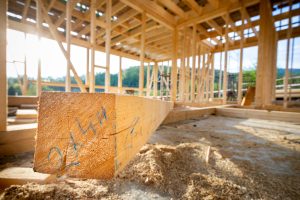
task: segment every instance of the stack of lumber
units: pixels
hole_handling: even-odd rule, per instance
[[[19,119],[36,119],[37,117],[37,111],[34,109],[18,109],[16,113],[16,118]]]
[[[9,168],[3,169],[0,173],[0,188],[5,188],[10,186],[11,185],[18,185],[25,184],[29,182],[40,183],[45,183],[49,182],[55,178],[49,174],[45,174],[34,172],[32,168],[18,167],[11,167]]]

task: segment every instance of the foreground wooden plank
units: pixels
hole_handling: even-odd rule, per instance
[[[19,119],[30,119],[37,118],[37,111],[34,109],[18,109],[16,113],[16,118]]]
[[[0,171],[0,188],[5,188],[10,186],[11,185],[18,185],[25,184],[29,182],[42,183],[47,183],[55,179],[55,177],[51,175],[34,172],[32,168],[16,167],[9,167],[11,168],[7,168]]]
[[[226,108],[218,107],[220,108],[216,108],[216,114],[218,115],[230,117],[245,118],[263,119],[266,120],[274,120],[290,122],[296,123],[300,123],[300,113],[294,112],[273,111],[263,110],[252,109],[232,108]]]
[[[127,164],[145,143],[153,132],[160,124],[168,114],[173,107],[173,103],[133,96],[122,96],[114,94],[96,93],[54,93],[42,93],[39,104],[38,127],[36,142],[36,148],[34,162],[34,170],[39,172],[52,174],[56,173],[61,174],[66,174],[72,177],[91,178],[107,179],[111,178],[124,168]]]

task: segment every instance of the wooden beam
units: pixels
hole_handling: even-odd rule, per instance
[[[226,104],[227,100],[227,95],[228,79],[227,71],[228,59],[228,55],[229,39],[229,27],[228,23],[229,17],[229,13],[227,12],[226,16],[226,20],[225,37],[225,47],[224,52],[225,56],[224,65],[223,82],[223,103]]]
[[[176,27],[173,32],[173,57],[172,61],[171,82],[171,99],[172,101],[176,101],[177,99],[177,65],[178,47],[178,30]]]
[[[148,97],[150,97],[151,88],[150,81],[151,76],[150,73],[150,63],[148,62],[147,68],[147,72],[146,87],[147,88],[146,92],[147,90],[146,95]]]
[[[67,48],[66,52],[67,56],[66,78],[65,83],[66,84],[65,89],[66,92],[70,92],[71,90],[71,77],[70,73],[71,65],[71,32],[72,28],[71,26],[72,8],[72,0],[68,0],[67,2],[66,9],[66,19],[67,17],[66,24],[66,36]]]
[[[42,20],[42,6],[40,1],[36,1],[36,26],[37,30],[38,44],[38,52],[41,52],[41,38]],[[42,91],[41,80],[42,82],[41,73],[41,56],[39,53],[38,58],[38,64],[37,77],[36,94],[37,96],[41,96],[40,95]]]
[[[146,14],[144,11],[142,14],[142,30],[140,42],[140,60],[139,77],[139,96],[143,96],[144,82],[144,66],[145,48],[145,40],[146,22]]]
[[[185,54],[186,48],[185,50],[186,38],[186,28],[183,29],[183,30],[181,42],[182,42],[181,47],[181,54],[180,71],[179,88],[179,97],[180,101],[183,101],[184,99],[185,77]]]
[[[194,24],[194,23],[198,24],[202,22],[204,22],[208,20],[213,19],[220,16],[226,15],[227,12],[231,12],[230,13],[238,10],[241,8],[241,4],[238,2],[237,2],[232,3],[228,1],[222,5],[222,7],[217,8],[219,9],[215,9],[212,11],[210,10],[205,12],[201,15],[200,16],[192,17],[184,21],[180,22],[179,21],[178,28],[182,28],[186,26],[190,26]],[[246,7],[254,5],[260,2],[260,0],[244,0],[244,6]]]
[[[70,177],[104,179],[110,179],[117,175],[136,154],[173,108],[173,103],[169,102],[133,96],[126,96],[113,94],[97,93],[70,93],[46,92],[41,95],[39,106],[39,124],[37,132],[35,153],[34,160],[34,171],[38,172],[54,174],[65,174]],[[135,105],[135,109],[127,107],[129,104]]]
[[[106,0],[106,36],[105,46],[106,56],[106,65],[105,82],[105,92],[109,92],[110,82],[110,58],[111,40],[111,20],[112,4],[112,0]]]
[[[169,13],[161,7],[154,2],[153,1],[145,0],[121,0],[121,2],[131,7],[140,12],[146,12],[149,17],[163,25],[168,28],[172,30],[173,30],[176,24],[175,18]]]
[[[213,101],[214,95],[214,85],[215,73],[215,69],[214,62],[215,64],[214,59],[215,59],[214,55],[216,54],[212,53],[211,69],[211,77],[210,82],[211,80],[210,89],[210,97]]]
[[[220,4],[219,0],[208,0],[208,3],[215,9],[217,9],[219,6],[219,2]]]
[[[290,51],[290,39],[292,31],[292,27],[291,22],[292,21],[291,16],[291,12],[289,12],[288,25],[287,37],[286,56],[285,77],[284,75],[284,100],[283,107],[286,108],[288,107],[288,94],[289,76],[289,69]],[[292,2],[293,1],[289,0],[289,11],[293,10],[292,9]]]
[[[6,131],[7,123],[7,79],[6,58],[7,54],[6,50],[7,38],[7,18],[6,14],[8,6],[7,4],[7,0],[4,0],[0,1],[0,28],[1,26],[0,33],[0,83],[0,89],[1,87],[0,94],[0,131]]]
[[[153,86],[154,84],[153,89],[153,96],[156,97],[157,97],[157,91],[158,77],[158,63],[156,62],[154,63],[153,76]]]
[[[258,62],[256,74],[256,79],[255,102],[255,107],[264,107],[272,104],[272,101],[274,96],[273,94],[275,89],[274,84],[275,84],[274,73],[276,73],[277,69],[276,63],[274,61],[274,57],[276,54],[277,49],[275,48],[277,42],[276,39],[276,30],[273,21],[272,10],[270,2],[264,4],[260,4],[260,26],[259,24],[260,29],[258,47]]]
[[[241,12],[241,21],[242,19],[241,29],[240,38],[241,36],[240,43],[240,64],[239,68],[238,83],[238,95],[237,99],[239,105],[240,104],[242,103],[243,91],[243,59],[244,37],[244,23],[245,19],[244,12]],[[243,9],[243,6],[242,7]]]
[[[287,122],[300,123],[300,113],[294,112],[273,111],[267,110],[250,109],[234,108],[225,108],[217,107],[216,110],[216,114],[219,115],[228,117],[243,118],[250,118],[268,120],[284,121]]]
[[[96,23],[95,25],[96,18],[95,14],[89,16],[92,18],[90,20],[90,36],[91,54],[91,60],[90,73],[89,92],[91,93],[95,92],[95,49],[96,41],[95,43],[96,27]],[[96,0],[92,0],[91,3],[90,7],[90,11],[91,13],[95,13],[96,12],[95,8],[96,2]]]
[[[26,0],[25,2],[24,9],[22,13],[22,22],[25,22],[27,17],[28,10],[30,6],[31,0]]]
[[[199,6],[197,2],[194,0],[184,0],[184,1],[188,6],[189,7],[199,15],[199,16],[202,15],[203,9],[203,8]]]
[[[158,0],[160,4],[161,2],[161,4],[166,7],[177,15],[184,19],[188,18],[187,17],[186,13],[175,3],[171,0]]]
[[[196,24],[193,25],[192,43],[192,64],[191,81],[191,101],[194,102],[195,100],[195,81],[196,67],[195,69],[196,65],[196,47],[197,43],[196,38],[197,34],[196,29]]]

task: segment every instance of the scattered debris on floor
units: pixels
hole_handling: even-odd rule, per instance
[[[300,125],[282,122],[248,119],[240,119],[210,116],[202,119],[185,121],[179,124],[161,126],[151,138],[148,144],[143,147],[132,162],[115,178],[109,181],[72,179],[65,177],[58,178],[57,182],[44,185],[29,183],[22,186],[12,186],[4,191],[1,197],[3,199],[171,199],[296,199],[300,198]],[[18,164],[27,162],[18,160]],[[25,155],[24,159],[29,159]]]

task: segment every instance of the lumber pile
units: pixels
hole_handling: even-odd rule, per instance
[[[25,184],[29,182],[40,183],[45,183],[49,182],[55,178],[49,174],[45,174],[34,172],[32,168],[18,167],[9,167],[11,168],[7,168],[0,171],[0,188],[5,188],[10,186],[11,185],[18,185]]]
[[[65,174],[71,177],[107,179],[114,177],[117,173],[123,169],[126,165],[146,142],[150,136],[173,108],[173,103],[169,102],[133,96],[126,96],[114,94],[98,93],[73,93],[43,92],[40,98],[39,105],[38,126],[36,138],[36,146],[34,162],[34,170],[38,172],[54,174]]]
[[[16,113],[16,118],[19,119],[33,119],[37,118],[37,111],[34,109],[18,109]]]

